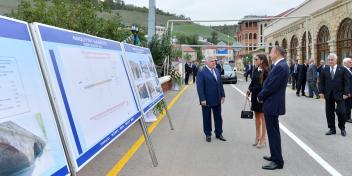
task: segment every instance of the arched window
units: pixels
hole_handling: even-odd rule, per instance
[[[277,40],[275,43],[276,46],[279,46],[279,42]]]
[[[308,32],[308,37],[309,45],[308,50],[309,52],[307,56],[306,49],[306,31],[303,35],[302,40],[302,45],[301,49],[302,55],[302,63],[311,56],[311,46],[310,46],[312,42],[312,38],[311,37],[310,32]]]
[[[257,39],[257,34],[255,33],[254,32],[253,39]]]
[[[337,52],[339,60],[339,62],[340,64],[342,60],[347,57],[352,57],[352,20],[351,18],[347,18],[343,20],[340,25],[337,36]]]
[[[292,59],[296,60],[297,58],[297,52],[298,40],[296,36],[294,36],[296,35],[292,36],[290,46],[290,51],[291,59]]]
[[[284,38],[282,42],[282,46],[286,51],[287,49],[287,40]]]
[[[328,27],[324,25],[320,29],[317,36],[317,63],[320,63],[320,60],[322,60],[326,61],[326,59],[330,51],[329,44],[328,46],[328,42],[330,39],[330,35]]]
[[[249,39],[252,39],[252,33],[249,34]]]
[[[248,33],[245,34],[245,39],[248,40]]]

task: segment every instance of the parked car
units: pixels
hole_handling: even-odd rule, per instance
[[[225,83],[229,83],[236,84],[237,82],[237,76],[236,72],[232,66],[228,64],[224,64],[223,67],[224,72],[221,76],[221,78],[224,84]]]

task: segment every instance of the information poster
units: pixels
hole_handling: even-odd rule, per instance
[[[156,69],[149,49],[135,46],[134,45],[124,44],[124,49],[127,61],[133,76],[134,83],[137,90],[137,93],[139,97],[140,102],[144,112],[148,112],[151,109],[164,97],[158,77]]]
[[[0,175],[30,176],[51,175],[68,175],[69,171],[67,163],[54,116],[36,54],[27,23],[2,17],[0,17],[0,115]]]
[[[120,43],[84,34],[40,24],[34,24],[42,51],[43,57],[55,97],[60,115],[65,127],[75,159],[76,164],[79,169],[135,122],[141,116],[133,90],[127,73],[127,69],[124,63],[122,50]]]

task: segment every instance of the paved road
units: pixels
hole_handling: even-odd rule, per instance
[[[287,89],[287,114],[279,119],[285,131],[281,131],[285,167],[281,170],[271,171],[262,170],[261,166],[267,163],[261,156],[269,154],[269,147],[258,149],[251,146],[255,135],[254,120],[245,120],[239,118],[244,101],[244,97],[239,91],[246,91],[249,84],[241,80],[235,85],[225,85],[226,99],[223,106],[224,136],[229,141],[225,142],[217,140],[213,137],[212,143],[207,143],[202,132],[202,122],[201,111],[198,100],[195,85],[190,86],[172,108],[170,112],[173,118],[175,130],[170,132],[166,118],[162,121],[152,134],[152,138],[159,163],[158,167],[153,167],[145,144],[141,147],[129,161],[119,174],[123,176],[165,176],[199,176],[210,176],[219,175],[223,176],[244,175],[255,176],[259,175],[312,176],[320,176],[337,174],[346,175],[352,175],[351,167],[352,161],[352,124],[346,124],[347,137],[342,137],[338,131],[338,135],[330,136],[323,135],[327,130],[324,108],[324,101],[302,97],[298,98],[291,89]],[[104,175],[122,155],[140,134],[139,127],[135,125],[115,143],[84,168],[78,175]],[[169,100],[173,95],[168,95]]]

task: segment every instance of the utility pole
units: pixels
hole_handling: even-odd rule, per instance
[[[155,34],[156,22],[156,9],[155,0],[149,0],[149,5],[148,22],[148,43],[151,42],[152,39]]]

